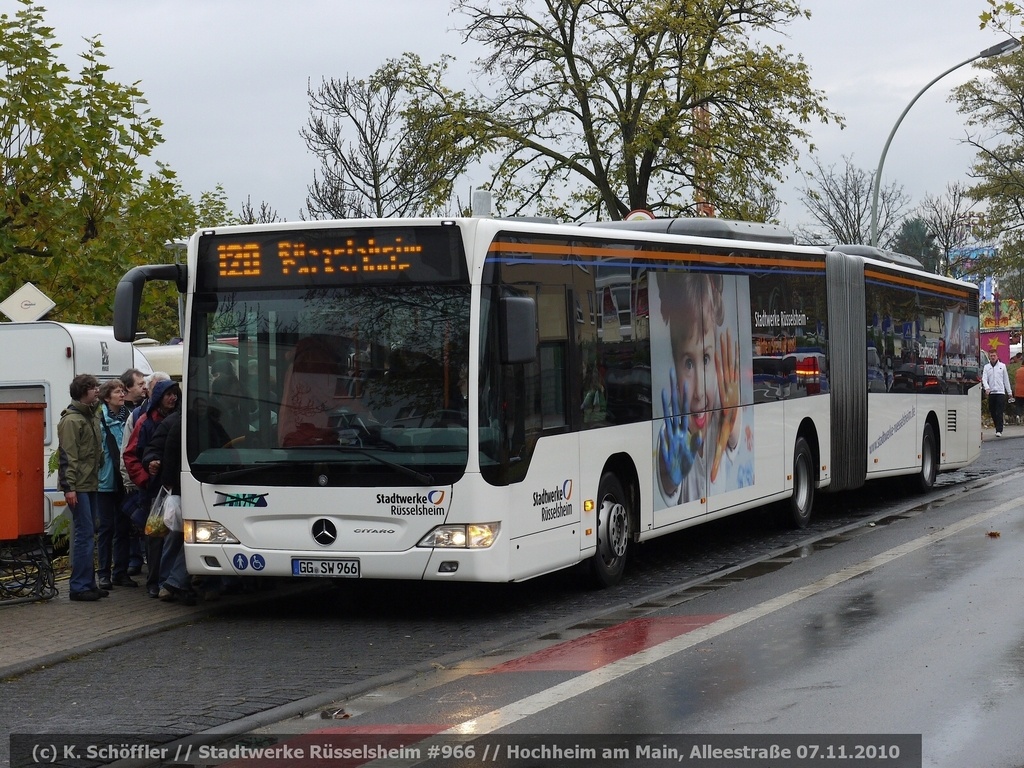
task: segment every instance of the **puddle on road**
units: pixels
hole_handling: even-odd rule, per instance
[[[817,552],[827,550],[871,531],[875,528],[887,526],[899,521],[910,519],[946,504],[948,500],[928,501],[913,508],[879,518],[868,523],[810,542],[799,544],[768,559],[737,565],[731,570],[720,571],[693,585],[667,595],[662,595],[597,620],[592,620],[570,627],[567,631],[550,634],[544,639],[557,640],[578,635],[582,632],[600,630],[619,622],[645,615],[658,610],[672,608],[728,586],[774,573],[779,571],[791,563],[810,556]]]

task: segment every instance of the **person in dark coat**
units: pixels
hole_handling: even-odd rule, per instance
[[[122,454],[123,462],[132,482],[143,493],[143,505],[148,508],[157,495],[160,486],[153,478],[160,473],[161,461],[156,459],[143,464],[146,450],[159,423],[178,408],[181,392],[177,383],[169,380],[159,382],[153,386],[147,411],[139,416]],[[147,537],[146,545],[148,569],[146,585],[149,596],[155,598],[159,596],[160,574],[160,559],[164,541],[157,537]]]
[[[143,464],[149,466],[153,461],[159,464],[159,470],[152,480],[157,488],[165,488],[170,496],[181,497],[181,410],[176,410],[168,415],[159,423],[148,444],[143,457]],[[195,604],[196,597],[191,588],[185,562],[183,544],[183,530],[170,530],[163,539],[163,546],[160,559],[161,564],[159,578],[159,599],[166,602],[178,601],[187,604]]]

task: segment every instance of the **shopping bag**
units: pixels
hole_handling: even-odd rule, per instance
[[[167,496],[164,502],[162,511],[164,523],[170,531],[179,532],[183,531],[181,496],[172,494]]]
[[[165,487],[161,487],[150,508],[150,512],[145,525],[145,533],[147,536],[158,537],[166,536],[169,530],[164,520],[163,508],[170,495],[169,490]]]

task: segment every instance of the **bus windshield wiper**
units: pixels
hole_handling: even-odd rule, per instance
[[[314,450],[327,450],[345,453],[355,453],[371,459],[384,466],[388,467],[416,480],[425,486],[435,484],[435,480],[431,474],[419,471],[411,467],[394,462],[373,453],[367,448],[355,446],[330,445],[322,446],[293,446],[291,450],[299,449]],[[389,449],[385,444],[384,449]]]
[[[386,459],[376,455],[363,448],[342,446],[293,446],[288,450],[331,450],[346,453],[355,453],[364,456],[414,479],[423,485],[434,485],[435,481],[432,475]],[[246,477],[251,474],[270,469],[286,469],[295,470],[299,465],[295,462],[257,462],[247,466],[214,474],[210,479],[209,483],[222,483],[234,481]]]
[[[289,469],[297,466],[292,462],[278,462],[257,462],[237,469],[220,472],[213,475],[208,482],[213,483],[221,483],[230,482],[247,476],[252,473],[259,472],[269,469]]]

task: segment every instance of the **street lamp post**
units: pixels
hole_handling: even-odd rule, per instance
[[[900,115],[890,132],[881,154],[875,173],[873,181],[871,212],[871,245],[877,247],[878,202],[882,170],[888,149],[898,128],[906,115],[916,102],[930,87],[950,73],[979,59],[992,57],[1010,53],[1021,47],[1021,43],[1015,39],[1011,38],[992,46],[946,70],[925,85],[912,99]]]

